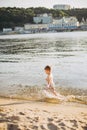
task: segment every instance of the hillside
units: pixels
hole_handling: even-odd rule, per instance
[[[17,7],[12,8],[8,7],[9,8],[2,7],[4,8],[0,8],[0,30],[1,30],[5,27],[9,27],[14,28],[16,26],[22,26],[26,23],[33,23],[33,17],[37,15],[37,14],[46,13],[51,13],[53,17],[53,18],[67,16],[76,16],[79,21],[80,23],[83,17],[86,21],[87,17],[87,8],[79,9],[75,9],[64,11],[66,10],[62,10],[58,11],[60,10],[48,9],[43,7],[33,8],[34,7],[30,8],[15,8]]]

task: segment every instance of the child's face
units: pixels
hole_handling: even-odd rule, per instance
[[[49,70],[45,70],[45,72],[46,74],[50,74],[50,71]]]

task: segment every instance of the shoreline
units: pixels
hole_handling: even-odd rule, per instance
[[[1,31],[0,36],[9,35],[20,35],[33,34],[46,34],[55,33],[53,34],[58,33],[71,32],[87,32],[87,30],[76,30],[70,31],[72,30],[65,30],[67,31],[63,30],[65,31],[54,31],[42,32],[30,33],[17,33],[13,32],[9,33],[4,33],[2,32]]]
[[[87,105],[84,105],[76,103],[72,103],[56,104],[49,103],[43,102],[30,101],[20,100],[14,99],[0,98],[0,130],[3,130],[5,127],[5,130],[11,130],[11,126],[12,128],[12,130],[87,130]]]

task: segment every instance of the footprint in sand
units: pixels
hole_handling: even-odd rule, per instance
[[[63,120],[61,119],[60,119],[55,122],[58,123],[59,123]]]
[[[26,116],[27,119],[32,120],[32,118],[28,116],[27,118]]]
[[[71,120],[69,121],[74,124],[72,125],[77,128],[78,128],[78,125],[76,120]]]
[[[32,129],[37,130],[38,130],[38,126],[33,126]]]
[[[1,118],[2,117],[7,115],[3,113],[0,113]]]
[[[14,124],[8,124],[7,130],[19,130],[18,125]]]
[[[48,118],[49,123],[50,122],[54,120],[52,118]]]
[[[57,125],[61,126],[65,126],[66,125],[62,122]]]
[[[29,111],[33,111],[34,110],[28,109]]]
[[[19,112],[20,115],[26,115],[22,112]]]
[[[61,130],[66,130],[66,128],[65,127],[61,127]]]
[[[19,121],[21,119],[17,116],[11,116],[6,118],[8,119],[8,120],[12,122],[13,121]]]
[[[51,123],[48,123],[47,125],[49,130],[58,130],[58,128],[55,124]]]
[[[43,125],[40,126],[42,130],[46,130],[45,126]]]
[[[83,130],[87,130],[87,126],[81,127],[83,128]]]
[[[57,119],[59,117],[55,116],[54,115],[54,119]]]
[[[34,120],[32,121],[38,122],[39,121],[39,117],[34,117]]]
[[[77,129],[71,128],[69,129],[71,130],[75,130]]]
[[[50,113],[48,111],[44,110],[42,111],[48,113]]]

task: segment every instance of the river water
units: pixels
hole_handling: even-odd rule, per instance
[[[15,94],[15,90],[16,92],[24,90],[29,94],[29,88],[34,89],[34,87],[41,87],[45,86],[45,79],[46,75],[44,73],[44,67],[47,65],[51,65],[53,70],[54,80],[57,88],[61,90],[58,91],[62,91],[63,89],[67,92],[69,89],[72,95],[71,88],[74,94],[78,89],[82,95],[82,92],[85,96],[87,93],[87,32],[62,32],[60,33],[33,34],[15,35],[6,35],[0,36],[0,94],[6,95],[5,94],[9,93],[9,95],[14,94]]]

